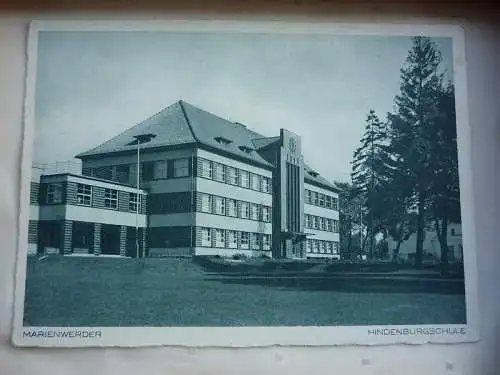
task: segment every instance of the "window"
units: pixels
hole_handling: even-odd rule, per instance
[[[267,234],[264,234],[263,237],[263,250],[270,250],[271,246],[271,236]]]
[[[319,206],[324,207],[325,205],[325,195],[323,194],[319,194]]]
[[[155,161],[153,164],[153,179],[165,179],[168,177],[167,174],[167,162],[166,160],[162,160],[160,161]]]
[[[331,208],[332,202],[331,196],[326,195],[325,198],[325,207],[327,208]]]
[[[240,247],[243,249],[248,249],[249,247],[249,233],[247,232],[241,232],[241,236]]]
[[[251,233],[250,240],[251,249],[258,249],[260,248],[258,238],[258,234],[256,233]]]
[[[240,171],[240,186],[245,187],[243,188],[248,188],[250,187],[249,182],[249,172],[245,171]]]
[[[318,229],[320,228],[319,217],[315,216],[314,217],[314,229]]]
[[[235,217],[239,216],[238,215],[238,212],[237,201],[233,199],[229,199],[227,200],[228,212],[228,216]]]
[[[270,207],[264,206],[262,206],[262,221],[266,222],[270,222]]]
[[[338,233],[339,231],[339,227],[338,223],[339,224],[338,220],[333,220],[333,231],[334,233]]]
[[[213,177],[213,167],[212,162],[208,160],[202,159],[201,162],[201,177],[212,179]]]
[[[214,179],[221,182],[225,182],[225,170],[224,165],[216,163],[214,163],[214,170],[215,174]]]
[[[137,194],[135,193],[130,193],[129,198],[129,211],[133,212],[137,212],[138,210]],[[142,200],[142,196],[140,196],[139,198],[141,202]]]
[[[57,204],[62,203],[62,201],[63,185],[59,183],[53,183],[48,185],[47,196],[47,203],[50,204]]]
[[[320,226],[320,230],[325,230],[325,218],[321,217],[319,218]]]
[[[319,253],[320,246],[319,241],[320,240],[314,240],[314,245],[313,252],[318,253]]]
[[[315,205],[319,205],[319,196],[318,192],[313,192],[313,204]]]
[[[179,177],[185,177],[189,176],[189,160],[186,158],[182,159],[177,159],[173,161],[173,176],[174,178]]]
[[[333,249],[334,243],[331,241],[329,241],[328,244],[328,251],[326,251],[330,254],[333,254]]]
[[[236,168],[232,167],[227,167],[227,182],[230,184],[234,185],[238,185],[237,171]]]
[[[270,185],[270,179],[266,177],[262,177],[261,181],[262,187],[262,191],[268,193],[270,193],[271,188]]]
[[[237,248],[237,232],[235,231],[228,231],[228,247],[231,248]]]
[[[332,209],[337,210],[338,210],[338,199],[334,197],[332,197]]]
[[[335,241],[334,243],[333,241],[333,254],[338,254],[339,246],[339,242]]]
[[[89,206],[91,205],[92,197],[92,189],[90,185],[82,184],[78,184],[77,187],[77,200],[78,204],[83,205]]]
[[[105,191],[104,204],[106,208],[117,209],[118,207],[118,194],[117,190],[109,189],[105,189]]]
[[[305,241],[306,243],[306,253],[311,253],[311,240],[307,240]]]
[[[256,204],[251,204],[251,219],[254,220],[259,220],[259,206]]]
[[[308,190],[305,190],[305,201],[307,204],[311,204],[312,202],[312,191]]]
[[[201,245],[205,247],[211,247],[211,232],[210,228],[201,228]]]
[[[248,219],[250,218],[250,206],[248,202],[241,202],[240,205],[240,212],[241,218]]]
[[[221,215],[225,215],[225,199],[222,197],[215,197],[215,213]]]
[[[310,228],[312,227],[311,222],[311,216],[307,214],[305,214],[305,226],[306,228]]]
[[[220,229],[216,229],[215,232],[215,246],[218,247],[225,247],[225,234],[224,230]]]
[[[212,211],[212,196],[211,196],[207,194],[201,194],[201,211],[204,212],[211,213]]]
[[[326,252],[326,241],[321,241],[321,253],[325,254]]]
[[[327,218],[326,221],[326,230],[330,232],[334,231],[333,230],[333,225],[332,220]]]
[[[250,176],[251,180],[251,189],[253,190],[260,191],[260,176],[255,174],[251,174]]]

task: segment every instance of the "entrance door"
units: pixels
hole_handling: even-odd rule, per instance
[[[101,228],[101,254],[110,255],[120,255],[120,226],[114,225],[107,225],[103,224]]]

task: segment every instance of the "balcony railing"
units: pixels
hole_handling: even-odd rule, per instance
[[[64,161],[49,163],[33,163],[33,167],[39,169],[43,175],[66,174],[70,173],[71,174],[82,175],[82,165],[81,161],[77,160],[68,160]]]

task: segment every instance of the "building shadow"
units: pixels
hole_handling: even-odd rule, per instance
[[[226,284],[253,285],[269,288],[276,288],[307,291],[324,291],[354,293],[401,293],[405,294],[418,293],[450,295],[465,295],[465,288],[463,280],[441,280],[425,278],[420,279],[416,278],[364,277],[344,277],[340,276],[308,277],[298,277],[276,276],[269,277],[263,276],[243,276],[211,276],[205,277],[205,281],[215,281]]]

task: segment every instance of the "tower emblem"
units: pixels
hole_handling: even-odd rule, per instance
[[[294,138],[290,138],[289,141],[289,149],[290,153],[295,154],[297,146],[296,139]]]

